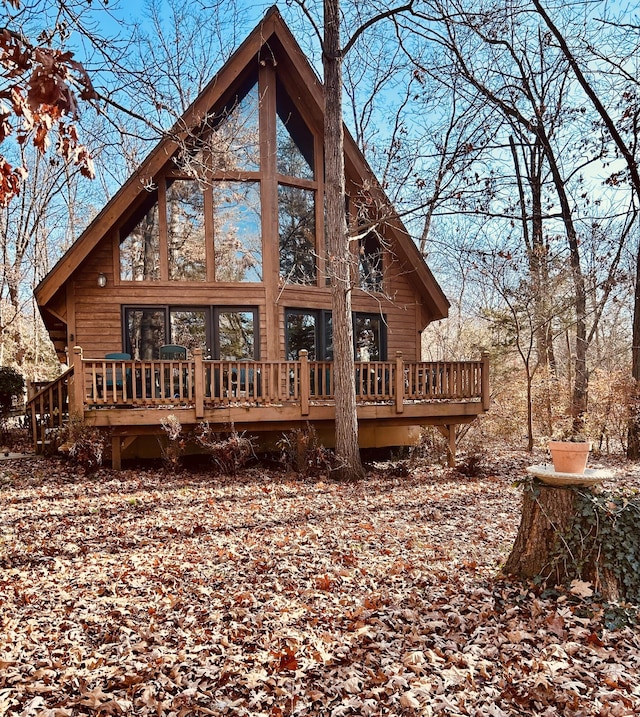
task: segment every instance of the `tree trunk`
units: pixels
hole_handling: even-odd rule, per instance
[[[640,456],[640,247],[636,260],[636,268],[633,321],[632,328],[632,368],[633,390],[631,401],[631,414],[628,431],[627,458],[631,460],[638,460]]]
[[[575,506],[577,493],[573,488],[561,488],[537,483],[524,491],[521,521],[515,542],[503,569],[503,573],[530,580],[537,577],[543,585],[551,587],[577,579],[593,584],[606,600],[617,601],[624,597],[624,586],[620,584],[604,564],[605,559],[600,550],[593,551],[594,557],[577,567],[563,539],[569,532],[574,522],[576,514]]]
[[[552,555],[557,548],[559,536],[567,530],[571,524],[574,513],[575,492],[570,489],[535,485],[534,489],[525,489],[523,496],[522,513],[520,527],[513,547],[504,567],[505,573],[529,579],[540,576],[544,582],[562,582],[562,577]]]
[[[345,209],[344,141],[342,109],[342,52],[340,44],[340,23],[339,0],[324,0],[324,42],[323,53],[325,104],[324,132],[326,224],[328,257],[327,262],[331,283],[334,360],[335,430],[336,437],[335,450],[339,462],[338,477],[345,479],[357,479],[364,476],[359,450],[357,412],[356,408],[354,351],[351,303],[351,255],[348,238]]]

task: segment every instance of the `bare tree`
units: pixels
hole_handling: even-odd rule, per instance
[[[622,130],[606,106],[595,85],[589,78],[572,50],[564,34],[545,9],[539,0],[533,0],[533,4],[542,19],[551,32],[563,55],[569,63],[577,81],[598,114],[626,165],[629,180],[640,207],[640,172],[638,166],[637,151],[640,126],[638,121],[637,108],[633,108],[629,114],[623,113],[621,120],[636,118],[631,122],[628,141],[624,138]],[[636,258],[636,265],[633,322],[632,327],[632,377],[636,384],[636,402],[640,402],[640,245],[639,243]],[[628,458],[637,459],[640,455],[640,409],[629,425]],[[622,75],[628,84],[635,86],[636,92],[640,85],[640,81],[626,71],[621,71]],[[636,51],[640,35],[640,28],[631,25],[631,31],[635,39]],[[583,42],[582,50],[591,49],[593,43]],[[624,63],[620,63],[617,70],[621,70]]]
[[[326,228],[327,239],[328,269],[331,278],[336,414],[336,454],[340,464],[339,477],[346,479],[358,479],[364,474],[359,452],[357,411],[354,376],[355,372],[351,299],[353,284],[352,255],[345,212],[344,132],[343,127],[343,60],[360,36],[380,21],[408,10],[411,3],[373,13],[362,19],[343,46],[341,38],[342,15],[339,0],[323,0],[323,31],[318,30],[318,24],[303,1],[299,4],[316,30],[320,39],[323,59],[325,108],[324,123]]]
[[[590,117],[573,104],[574,89],[568,62],[549,42],[549,33],[520,8],[497,6],[491,3],[470,11],[454,2],[433,2],[414,12],[414,31],[428,41],[439,46],[449,58],[451,69],[442,75],[449,87],[454,87],[451,76],[456,77],[458,93],[479,93],[503,118],[508,134],[482,154],[496,168],[508,155],[512,157],[511,179],[488,184],[485,200],[475,205],[475,212],[520,223],[523,231],[522,238],[528,248],[529,269],[539,282],[544,281],[548,266],[545,244],[545,231],[560,222],[567,242],[569,265],[574,286],[574,304],[575,361],[571,412],[578,426],[586,409],[588,377],[587,353],[593,317],[596,321],[601,312],[588,315],[587,288],[582,258],[585,214],[577,212],[581,194],[586,197],[589,189],[582,186],[581,173],[592,163],[599,162],[603,150],[599,142],[588,142]],[[605,289],[617,272],[625,231],[622,227],[611,263],[599,269],[605,276],[599,301],[606,302],[610,293]],[[551,345],[548,335],[539,337],[539,347],[552,360]],[[554,198],[543,210],[541,189],[548,193],[552,186]],[[541,316],[536,324],[541,331],[550,329]],[[543,286],[539,308],[544,311]],[[504,188],[511,192],[511,198],[504,198]],[[502,209],[493,207],[502,200]],[[510,143],[508,135],[517,138]],[[503,220],[502,226],[510,231]]]

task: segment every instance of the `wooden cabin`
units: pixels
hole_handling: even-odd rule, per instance
[[[111,429],[114,466],[119,466],[122,457],[144,455],[150,444],[144,436],[161,433],[160,420],[172,412],[186,428],[207,420],[212,426],[275,435],[312,423],[325,443],[330,445],[334,418],[330,280],[325,261],[322,85],[274,6],[221,69],[166,138],[161,141],[35,290],[38,305],[59,357],[69,369],[29,401],[36,447],[44,446],[48,432],[74,413],[90,424]],[[448,437],[453,457],[456,425],[469,422],[488,408],[488,365],[484,356],[470,362],[421,362],[421,333],[430,322],[447,317],[448,301],[351,138],[345,130],[346,212],[352,232],[354,352],[361,446],[405,445],[414,441],[419,425],[437,424]]]

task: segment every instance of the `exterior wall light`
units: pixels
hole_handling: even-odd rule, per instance
[[[100,288],[105,288],[107,284],[107,276],[103,273],[99,273],[97,279],[97,283]]]

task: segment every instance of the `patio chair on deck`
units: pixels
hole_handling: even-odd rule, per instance
[[[123,394],[124,380],[126,380],[127,394],[130,398],[132,394],[131,369],[125,369],[125,376],[123,377],[122,367],[116,366],[115,371],[115,377],[112,367],[108,365],[106,373],[106,384],[105,384],[107,396],[113,398],[114,382],[116,393]],[[120,352],[105,353],[105,361],[130,361],[132,356],[128,353]]]
[[[187,348],[183,346],[170,344],[161,346],[159,350],[159,358],[162,360],[186,360],[187,356]]]
[[[179,369],[174,367],[172,374],[169,368],[165,368],[164,374],[165,390],[165,397],[180,398],[180,382]],[[170,344],[161,346],[159,350],[159,356],[160,360],[182,361],[186,361],[187,357],[187,348],[183,346]],[[182,387],[183,397],[188,396],[188,369],[183,367],[182,382]]]

